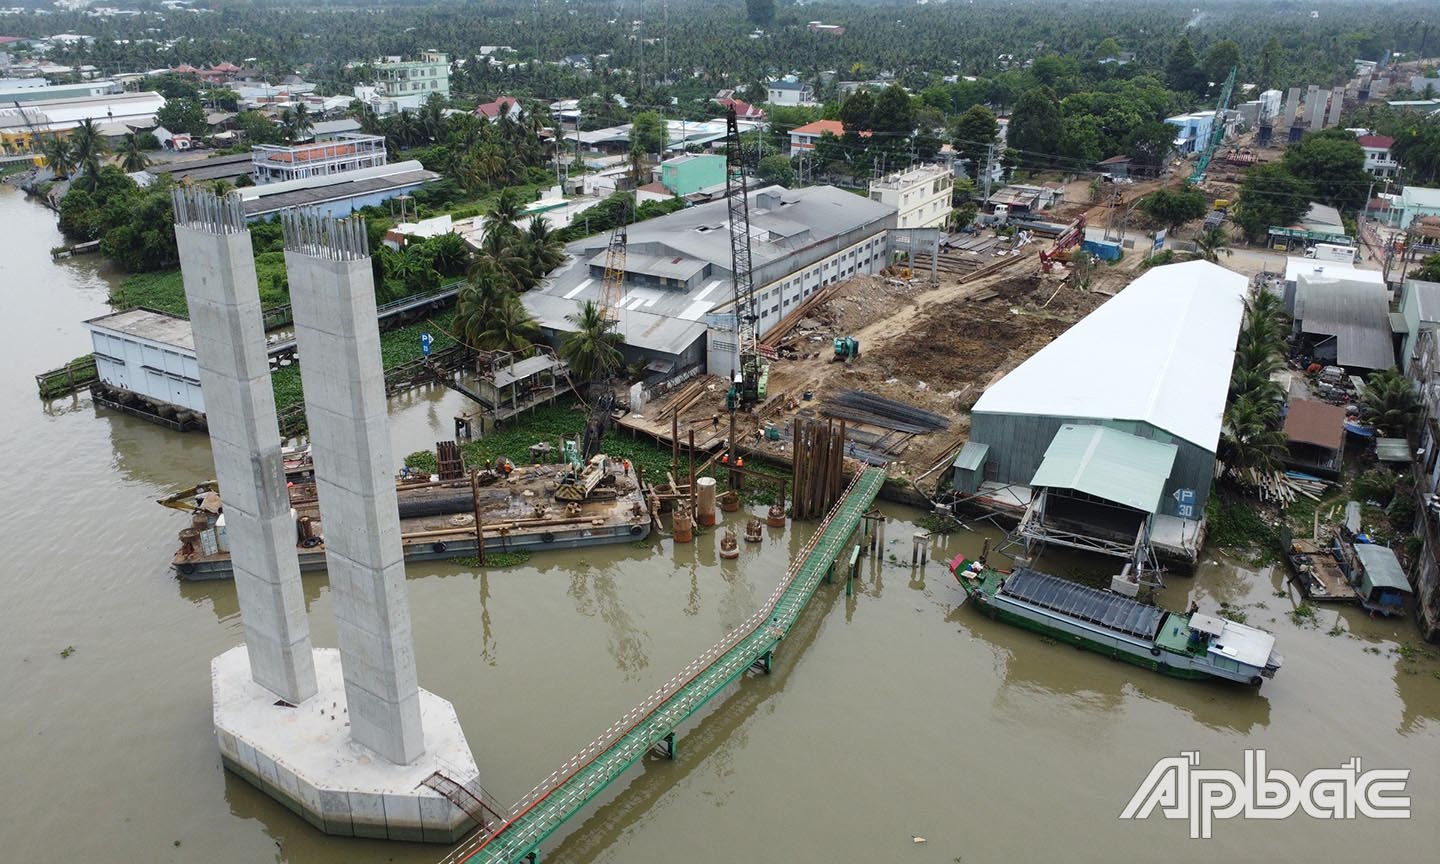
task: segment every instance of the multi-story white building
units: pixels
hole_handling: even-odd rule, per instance
[[[440,52],[424,52],[417,59],[406,60],[398,56],[391,56],[378,59],[373,65],[376,75],[375,92],[380,99],[393,103],[395,110],[417,109],[434,93],[448,99],[450,94],[448,54]]]
[[[1400,166],[1391,153],[1394,142],[1393,137],[1378,135],[1360,135],[1358,141],[1365,155],[1364,170],[1376,178],[1392,178],[1398,176]]]
[[[326,176],[385,165],[387,158],[384,136],[355,133],[342,133],[327,141],[293,146],[262,145],[252,148],[253,156],[252,174],[256,184],[262,184]]]
[[[777,80],[766,84],[766,99],[769,104],[783,106],[804,106],[816,104],[814,91],[810,84],[794,80]]]
[[[951,200],[954,175],[942,165],[924,165],[902,172],[894,173],[880,180],[870,181],[869,198],[895,208],[897,212],[896,227],[900,229],[942,227],[951,212]]]

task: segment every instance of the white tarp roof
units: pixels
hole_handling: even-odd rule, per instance
[[[1218,444],[1237,337],[1243,314],[1248,278],[1208,261],[1156,266],[989,388],[974,406],[972,413],[1040,415],[1077,419],[1142,421],[1213,452]]]

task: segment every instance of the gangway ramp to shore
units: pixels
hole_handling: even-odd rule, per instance
[[[835,564],[877,496],[886,476],[883,468],[870,468],[857,473],[760,610],[630,711],[512,806],[509,818],[492,831],[480,830],[444,859],[443,864],[485,864],[522,861],[535,854],[541,844],[652,748],[667,743],[672,754],[676,728],[753,666],[769,667],[773,651],[794,625],[823,578]]]

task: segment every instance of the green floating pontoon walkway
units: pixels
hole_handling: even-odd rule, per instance
[[[673,736],[678,726],[757,663],[767,668],[774,648],[785,637],[871,507],[885,479],[884,469],[870,468],[858,473],[760,611],[698,658],[533,789],[511,809],[509,819],[491,832],[482,830],[445,859],[446,864],[484,864],[518,862],[537,852],[539,845],[652,748],[667,742],[673,747]]]

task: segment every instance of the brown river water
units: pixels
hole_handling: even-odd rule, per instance
[[[1276,634],[1287,664],[1262,690],[1180,681],[1076,650],[979,615],[940,563],[997,531],[939,537],[923,572],[908,566],[915,511],[889,505],[886,556],[866,563],[854,598],[824,585],[777,656],[775,675],[747,679],[682,729],[676,761],[646,760],[543,846],[542,860],[560,862],[872,862],[1433,860],[1440,842],[1440,666],[1409,620],[1375,621],[1356,611],[1321,608],[1315,626],[1297,626],[1281,573],[1207,558],[1195,576],[1171,576],[1161,602],[1181,609],[1193,598],[1208,612],[1224,599]],[[153,502],[212,474],[207,440],[95,409],[85,396],[43,405],[32,376],[89,350],[82,320],[105,312],[109,278],[94,257],[52,263],[47,250],[61,242],[51,213],[0,185],[0,701],[0,861],[274,862],[433,862],[445,848],[328,838],[222,769],[210,726],[208,660],[242,639],[235,594],[229,583],[185,584],[167,566],[185,517]],[[719,561],[714,534],[678,548],[667,540],[537,555],[525,566],[486,573],[440,563],[410,567],[409,580],[421,684],[454,702],[490,792],[512,801],[764,602],[808,527],[777,530],[735,562]],[[1266,748],[1270,764],[1299,774],[1361,757],[1364,768],[1409,768],[1410,820],[1221,820],[1208,840],[1192,840],[1184,820],[1122,821],[1118,816],[1157,760],[1198,749],[1204,768],[1241,769],[1245,748]],[[391,403],[397,456],[448,435],[461,396],[426,390]],[[334,645],[333,615],[323,574],[304,577],[315,643]]]

